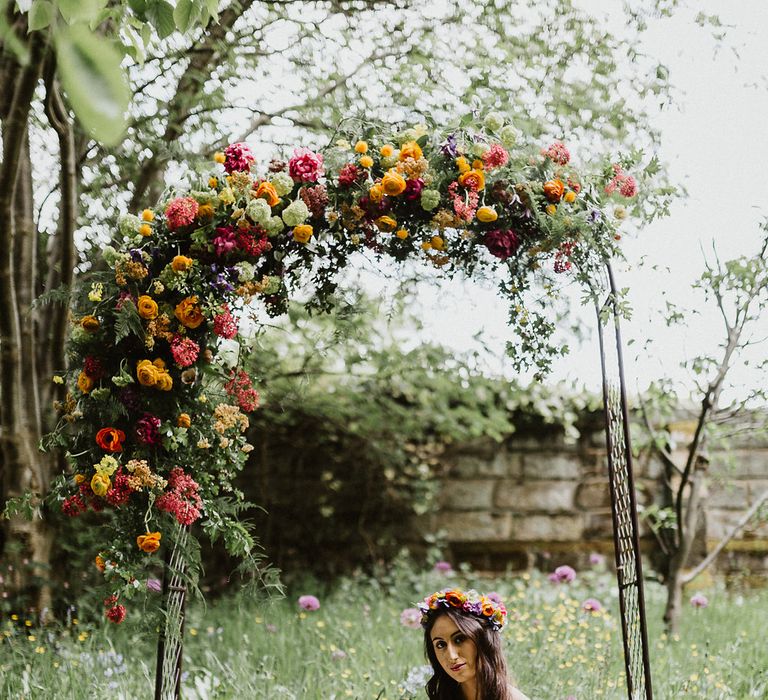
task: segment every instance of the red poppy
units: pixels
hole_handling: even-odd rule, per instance
[[[107,427],[98,431],[96,435],[96,442],[101,448],[110,452],[118,452],[122,451],[122,443],[126,437],[125,433],[121,430],[111,427]]]

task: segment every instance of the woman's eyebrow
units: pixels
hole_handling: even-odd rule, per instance
[[[441,637],[435,637],[431,639],[434,642],[440,640],[438,641],[443,641],[445,640]]]

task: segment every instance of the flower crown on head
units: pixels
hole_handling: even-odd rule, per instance
[[[503,603],[495,594],[483,595],[474,590],[462,591],[458,589],[446,589],[436,592],[427,597],[421,602],[416,605],[421,612],[421,626],[426,626],[431,612],[441,609],[455,608],[486,621],[491,625],[494,630],[501,630],[506,621],[507,611]]]

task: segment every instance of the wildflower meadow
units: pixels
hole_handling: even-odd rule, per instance
[[[497,594],[506,604],[510,616],[502,633],[511,671],[519,687],[534,700],[566,700],[617,699],[626,697],[615,579],[598,559],[589,571],[555,566],[550,574],[536,572],[486,577],[441,565],[419,574],[404,565],[378,577],[348,577],[328,591],[308,580],[279,598],[256,600],[242,595],[227,596],[208,606],[194,604],[187,615],[182,695],[186,699],[225,698],[404,700],[424,697],[423,685],[431,673],[424,659],[420,616],[415,606],[425,593],[448,586],[472,587]],[[660,630],[664,593],[659,584],[649,583],[646,590],[651,628],[651,655],[656,697],[737,700],[768,697],[768,655],[761,632],[768,622],[768,597],[765,592],[734,592],[719,586],[690,594],[680,636],[668,637]],[[154,681],[155,642],[128,619],[121,627],[100,621],[89,623],[72,616],[62,627],[41,627],[20,613],[4,617],[0,650],[0,696],[4,698],[110,698],[149,697]]]

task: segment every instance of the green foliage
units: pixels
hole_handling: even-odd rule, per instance
[[[324,577],[391,557],[414,538],[409,521],[434,509],[438,478],[444,474],[443,454],[451,445],[479,439],[505,440],[522,423],[537,422],[557,426],[574,438],[580,413],[597,405],[596,397],[571,394],[565,387],[527,386],[483,375],[476,367],[476,357],[459,355],[433,343],[417,343],[418,325],[401,306],[392,310],[386,327],[374,302],[355,297],[329,317],[309,317],[301,307],[291,306],[286,326],[260,336],[249,353],[249,371],[260,377],[258,383],[263,389],[263,406],[252,418],[251,442],[256,446],[240,485],[247,499],[262,504],[268,515],[253,514],[268,554],[282,569],[311,570]]]
[[[136,305],[128,299],[115,314],[115,343],[119,342],[131,334],[143,340],[144,336],[144,329]],[[125,370],[121,370],[119,377],[122,378]],[[122,379],[115,382],[119,387]]]

